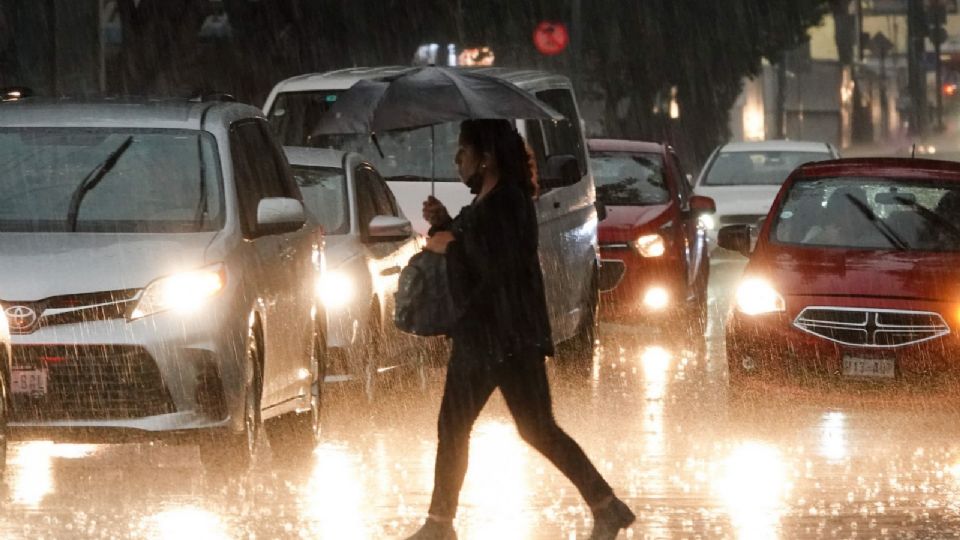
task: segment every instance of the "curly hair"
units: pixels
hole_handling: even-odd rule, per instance
[[[460,125],[460,136],[463,143],[471,145],[479,154],[488,152],[494,157],[501,179],[516,182],[523,192],[531,197],[536,197],[538,189],[534,171],[535,159],[531,159],[532,153],[521,135],[508,120],[494,120],[480,119],[463,121]]]

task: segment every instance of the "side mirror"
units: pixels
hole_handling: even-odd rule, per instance
[[[572,155],[563,154],[563,155],[548,156],[544,169],[540,175],[541,188],[548,189],[567,186],[575,184],[581,180],[579,161]]]
[[[596,200],[594,204],[597,211],[598,221],[603,221],[607,219],[608,215],[607,207],[602,201]]]
[[[306,215],[302,202],[292,198],[264,198],[259,202],[257,210],[257,235],[264,235],[278,234],[296,231],[303,227],[306,222]]]
[[[738,252],[745,256],[749,257],[751,250],[751,227],[748,225],[741,224],[739,225],[733,225],[722,227],[718,232],[718,245],[725,249]]]
[[[690,208],[691,212],[697,215],[712,214],[716,213],[716,203],[712,198],[703,196],[695,195],[690,199]]]
[[[412,233],[412,226],[410,221],[404,218],[392,216],[381,216],[373,217],[368,226],[368,236],[372,242],[384,242],[402,240],[410,237]]]

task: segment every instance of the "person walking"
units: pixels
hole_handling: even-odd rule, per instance
[[[550,460],[574,484],[595,515],[591,539],[613,539],[636,519],[626,504],[619,499],[577,443],[556,424],[544,362],[554,353],[538,250],[538,224],[533,197],[536,184],[524,140],[507,120],[468,120],[462,123],[455,162],[460,176],[476,197],[454,220],[440,202],[431,196],[424,204],[423,213],[431,228],[425,249],[445,255],[451,292],[460,315],[451,332],[452,348],[438,420],[438,441],[433,494],[427,520],[409,540],[448,540],[457,538],[453,524],[468,463],[468,445],[473,424],[493,391],[499,387],[522,438]]]

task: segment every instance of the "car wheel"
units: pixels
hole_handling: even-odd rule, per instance
[[[258,326],[252,326],[248,331],[244,361],[244,389],[243,428],[240,433],[228,433],[224,436],[220,433],[207,437],[200,445],[200,454],[203,465],[209,472],[235,474],[246,472],[255,463],[262,423],[261,413],[262,377],[261,371],[262,361],[261,335]]]
[[[321,429],[322,398],[328,360],[326,342],[322,329],[315,329],[311,354],[311,361],[316,372],[316,377],[311,385],[311,393],[308,411],[289,413],[269,423],[267,431],[274,457],[284,461],[291,461],[298,463],[309,459],[320,439]]]
[[[379,313],[375,308],[370,317],[370,323],[365,333],[365,337],[362,351],[361,379],[363,393],[368,403],[374,402],[378,393],[379,377],[378,367],[384,353],[384,336],[381,327]]]
[[[708,295],[709,265],[704,265],[694,285],[694,297],[692,302],[687,308],[687,325],[692,335],[703,336],[706,332],[708,320]]]
[[[8,438],[8,428],[9,412],[8,393],[7,378],[4,374],[5,370],[0,370],[0,477],[6,469]]]
[[[600,298],[600,292],[598,286],[597,271],[594,267],[593,275],[581,308],[584,314],[576,334],[571,338],[558,346],[557,355],[558,362],[570,364],[576,367],[586,367],[592,365],[594,353],[594,348],[598,327],[598,313]]]

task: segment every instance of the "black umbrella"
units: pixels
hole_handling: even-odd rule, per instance
[[[430,66],[411,69],[385,79],[361,80],[340,96],[328,112],[323,115],[313,132],[313,136],[354,133],[376,133],[393,130],[404,130],[469,119],[528,119],[563,120],[563,116],[528,92],[505,80],[468,70]]]
[[[432,127],[442,123],[472,119],[500,119],[563,120],[564,116],[539,100],[530,93],[505,80],[473,71],[432,66],[410,69],[386,78],[359,81],[338,97],[336,103],[320,119],[311,136],[370,133],[378,149],[376,134],[387,131]]]

